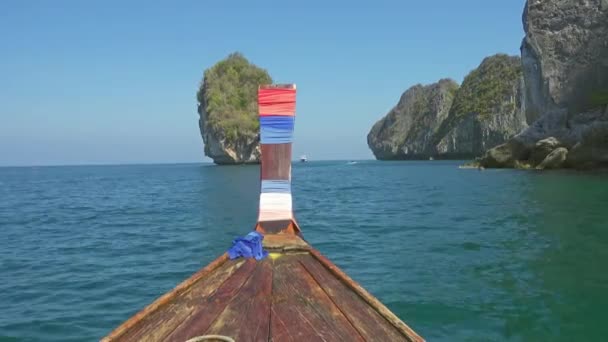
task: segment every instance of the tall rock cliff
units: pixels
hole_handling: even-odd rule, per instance
[[[442,123],[448,116],[458,85],[455,81],[448,79],[443,79],[436,83],[428,85],[415,85],[404,92],[396,106],[383,118],[373,126],[367,137],[368,145],[377,159],[383,160],[400,159],[415,159],[426,158],[435,154],[434,139],[435,133]]]
[[[204,77],[197,94],[199,119],[199,126],[204,144],[204,153],[217,164],[231,164],[254,163],[259,162],[260,153],[259,136],[259,124],[257,116],[257,91],[259,84],[272,84],[272,79],[266,71],[248,62],[246,58],[238,53],[233,53],[226,58],[204,72]]]
[[[481,156],[488,149],[503,143],[527,127],[524,104],[525,100],[520,58],[502,54],[498,54],[484,59],[480,66],[467,75],[457,93],[448,118],[437,133],[437,154],[446,158],[469,157]]]
[[[591,98],[595,91],[608,90],[608,0],[561,0],[557,1],[529,0],[525,5],[523,16],[523,24],[526,35],[522,41],[521,52],[528,94],[528,101],[529,114],[535,118],[554,109],[566,109],[572,114],[581,112],[589,108]]]
[[[487,58],[467,76],[460,88],[454,81],[445,79],[428,86],[417,85],[407,90],[402,96],[398,104],[382,119],[373,126],[367,137],[368,144],[377,159],[426,159],[430,157],[441,158],[466,158],[479,156],[488,149],[503,143],[527,126],[524,108],[523,80],[519,58],[500,54]]]
[[[605,108],[608,102],[608,0],[553,0],[528,0],[525,5],[523,23],[526,34],[521,47],[522,60],[526,89],[526,112],[529,120],[535,120],[532,125],[505,144],[489,151],[480,162],[485,166],[510,167],[520,162],[538,164],[537,146],[545,146],[539,142],[550,137],[558,142],[559,147],[566,147],[569,151],[565,165],[573,167],[591,167],[608,163],[608,113]]]

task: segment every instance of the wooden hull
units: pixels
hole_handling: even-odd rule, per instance
[[[220,335],[230,337],[236,341],[421,341],[424,340],[381,303],[326,258],[296,235],[286,234],[273,234],[265,236],[264,247],[272,254],[264,260],[244,259],[229,260],[226,253],[125,322],[101,341],[186,341],[191,338],[203,335]]]

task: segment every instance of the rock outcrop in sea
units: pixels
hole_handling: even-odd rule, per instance
[[[204,72],[204,77],[197,94],[200,132],[204,143],[204,153],[217,164],[233,164],[258,163],[260,156],[259,131],[259,124],[257,116],[257,89],[260,84],[271,84],[272,80],[267,71],[252,64],[242,55],[238,53],[233,53]]]
[[[468,158],[481,155],[488,149],[503,143],[515,135],[527,126],[524,103],[524,86],[520,60],[518,57],[498,54],[483,60],[479,67],[467,75],[456,95],[449,117],[437,133],[436,138],[438,142],[436,146],[438,156],[446,158]]]
[[[519,58],[501,54],[485,58],[480,65],[467,76],[460,88],[455,81],[445,79],[427,86],[416,85],[405,92],[397,105],[383,118],[374,125],[367,137],[368,144],[377,159],[385,160],[392,159],[465,158],[479,156],[488,149],[503,143],[527,126],[524,104],[523,78]]]
[[[443,79],[436,83],[424,86],[419,84],[412,87],[403,93],[397,105],[383,118],[373,126],[367,137],[368,145],[372,150],[377,159],[385,160],[396,159],[413,159],[428,158],[435,153],[434,141],[436,132],[447,117],[459,85],[455,81],[448,79]]]
[[[608,0],[566,0],[556,1],[528,0],[525,6],[523,23],[526,34],[521,46],[521,52],[526,94],[526,114],[529,120],[534,120],[533,124],[503,145],[487,152],[480,160],[481,165],[493,167],[512,167],[520,165],[541,166],[545,157],[559,150],[553,155],[566,155],[563,167],[590,168],[608,165]],[[552,143],[546,144],[548,138]]]
[[[437,157],[450,158],[478,157],[478,163],[485,167],[557,168],[561,167],[590,168],[608,166],[608,0],[562,0],[558,1],[528,0],[524,7],[523,23],[526,34],[521,46],[521,63],[514,57],[499,55],[487,59],[467,77],[456,93],[447,117],[403,102],[404,96],[398,106],[374,126],[368,136],[368,144],[378,159],[397,159]],[[414,131],[402,129],[408,125],[390,125],[399,122],[416,122],[418,126]],[[411,134],[436,130],[431,143],[427,140],[428,135]],[[401,107],[413,107],[408,111],[397,111]],[[411,146],[424,146],[413,150]]]

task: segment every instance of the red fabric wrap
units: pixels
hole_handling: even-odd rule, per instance
[[[296,89],[274,88],[262,88],[258,90],[258,100],[259,116],[269,116],[273,115],[282,116],[295,116],[296,94]]]

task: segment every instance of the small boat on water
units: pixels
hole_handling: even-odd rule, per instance
[[[302,155],[301,157],[300,155],[300,162],[307,162],[307,157],[306,155]]]
[[[233,258],[232,249],[218,258],[113,330],[103,341],[175,341],[180,342],[211,341],[423,341],[423,339],[379,301],[329,260],[305,241],[292,210],[291,181],[291,153],[296,91],[295,85],[260,86],[258,93],[261,136],[261,188],[258,221],[253,230],[263,236],[263,247],[269,254],[264,258]]]

